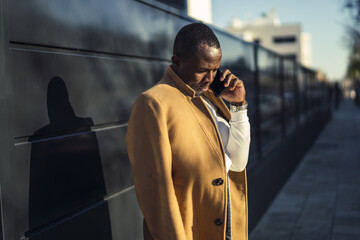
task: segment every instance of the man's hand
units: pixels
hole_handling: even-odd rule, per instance
[[[232,104],[237,106],[242,105],[246,103],[245,96],[246,94],[245,87],[242,81],[230,72],[227,68],[222,74],[222,75],[219,80],[224,82],[224,86],[228,88],[223,92],[224,93],[220,96]]]

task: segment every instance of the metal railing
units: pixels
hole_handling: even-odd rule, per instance
[[[317,77],[316,70],[302,66],[297,60],[295,56],[283,56],[261,46],[257,43],[253,43],[240,42],[247,51],[252,48],[252,56],[244,54],[243,64],[238,64],[242,61],[232,62],[225,62],[225,67],[231,68],[233,72],[243,80],[246,88],[249,105],[248,113],[250,120],[252,131],[249,166],[250,168],[255,165],[273,149],[288,138],[296,129],[300,127],[316,112],[328,110],[328,83],[320,81]],[[250,58],[253,62],[249,63]]]

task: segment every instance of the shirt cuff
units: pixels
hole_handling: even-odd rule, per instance
[[[248,121],[247,110],[247,109],[239,111],[233,112],[235,111],[230,111],[231,115],[231,119],[230,122],[244,122]]]

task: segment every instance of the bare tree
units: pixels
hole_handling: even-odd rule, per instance
[[[349,51],[350,49],[349,62],[347,72],[347,76],[355,81],[357,80],[360,81],[360,0],[346,0],[345,4],[345,8],[350,15],[351,21],[348,25],[347,28],[349,36]]]

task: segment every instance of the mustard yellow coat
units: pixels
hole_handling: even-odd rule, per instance
[[[176,73],[169,67],[166,72],[163,79],[155,86],[140,95],[133,107],[128,127],[126,139],[129,157],[132,167],[138,202],[144,216],[144,239],[181,240],[220,240],[225,239],[225,234],[227,206],[227,175],[225,165],[224,150],[217,127],[207,107],[201,98],[196,96],[194,91],[178,77]],[[230,186],[233,240],[239,240],[248,239],[248,227],[246,173],[245,169],[243,172],[229,172]],[[210,99],[217,107],[226,120],[230,120],[230,114],[228,109],[221,99],[210,93],[206,93],[206,97]],[[224,183],[220,185],[216,184],[219,178],[223,179]]]

